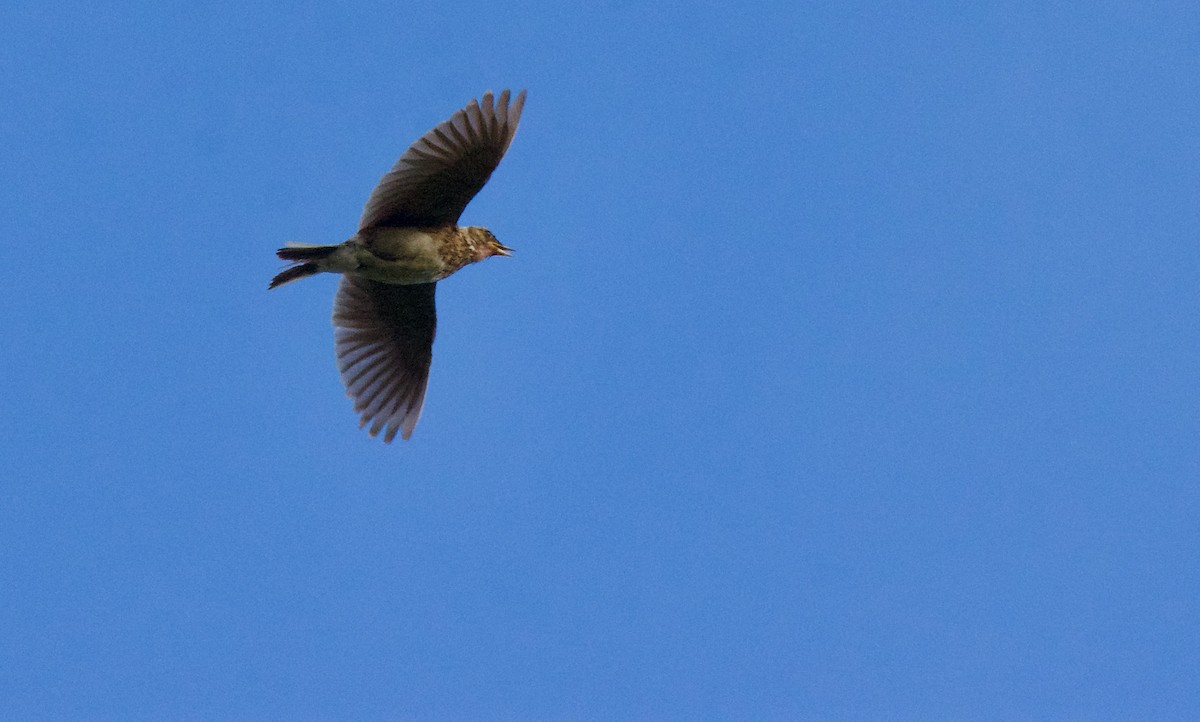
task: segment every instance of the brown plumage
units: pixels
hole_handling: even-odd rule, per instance
[[[463,209],[487,181],[508,148],[517,129],[525,97],[524,90],[511,100],[507,89],[495,99],[489,91],[417,140],[380,181],[365,205],[357,234],[342,244],[326,246],[291,245],[276,252],[279,257],[294,264],[272,278],[269,289],[323,271],[343,274],[335,299],[333,319],[338,368],[361,423],[373,437],[383,432],[383,440],[390,443],[398,432],[408,440],[420,416],[428,378],[436,320],[434,300],[436,283],[464,266],[494,255],[509,255],[512,250],[504,246],[485,228],[456,226]]]

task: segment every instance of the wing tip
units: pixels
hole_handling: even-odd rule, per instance
[[[498,99],[491,90],[485,91],[478,103],[486,108],[495,109],[499,115],[508,115],[511,120],[514,111],[518,118],[527,96],[527,89],[520,89],[514,96],[511,89],[505,88],[499,94]],[[474,104],[478,101],[472,100],[470,103]]]

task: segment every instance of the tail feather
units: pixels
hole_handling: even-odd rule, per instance
[[[313,261],[326,258],[334,253],[340,247],[335,245],[309,246],[297,244],[278,249],[276,253],[280,259],[288,261]]]
[[[321,272],[319,265],[311,262],[296,265],[286,269],[275,276],[271,281],[268,288],[272,289],[289,282],[308,276],[317,274]]]
[[[295,244],[289,243],[286,247],[278,249],[276,253],[279,258],[293,263],[294,265],[277,274],[268,285],[270,290],[286,283],[321,272],[322,268],[318,262],[332,255],[340,247],[336,245],[317,245]]]

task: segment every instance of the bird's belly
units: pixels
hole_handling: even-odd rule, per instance
[[[382,229],[373,229],[374,233],[361,246],[356,273],[381,282],[404,284],[427,283],[439,280],[447,275],[445,265],[436,240],[431,234],[415,229]]]
[[[405,260],[395,261],[382,261],[375,259],[370,262],[361,265],[353,273],[381,282],[400,284],[430,283],[444,278],[446,274],[440,264],[425,264]]]

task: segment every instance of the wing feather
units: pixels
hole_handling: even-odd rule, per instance
[[[356,412],[360,414],[360,427],[369,425],[368,432],[373,437],[383,432],[383,441],[390,443],[398,432],[408,440],[419,419],[426,390],[436,327],[435,284],[396,285],[382,283],[354,275],[343,275],[335,300],[333,320],[338,368]]]
[[[491,92],[485,93],[481,101],[473,101],[427,133],[412,145],[381,180],[368,199],[360,221],[360,230],[372,227],[433,227],[456,223],[466,206],[488,180],[509,147],[519,124],[526,94],[523,90],[510,102],[510,91],[504,90],[496,100]]]

